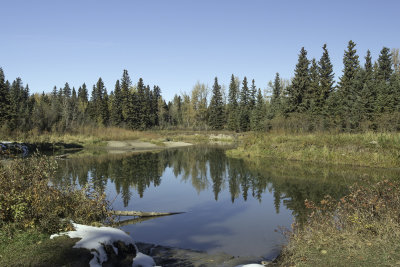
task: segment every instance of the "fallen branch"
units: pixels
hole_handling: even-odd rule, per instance
[[[111,211],[111,214],[118,216],[133,216],[146,217],[161,216],[165,216],[178,214],[185,213],[183,212],[150,212],[132,211]]]

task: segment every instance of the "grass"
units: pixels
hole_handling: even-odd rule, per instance
[[[84,249],[74,249],[72,248],[78,240],[65,237],[50,239],[48,234],[44,234],[38,231],[32,230],[27,231],[17,231],[11,239],[4,231],[0,231],[0,266],[54,266],[88,266],[88,263],[92,257],[89,251]]]
[[[310,161],[311,162],[335,164],[348,164],[360,166],[396,168],[400,166],[400,133],[375,133],[369,132],[367,133],[351,134],[347,133],[339,134],[320,133],[308,134],[283,134],[273,133],[263,134],[251,133],[242,135],[238,148],[226,152],[229,156],[255,158],[269,157],[292,160]]]
[[[374,185],[353,187],[350,193],[339,201],[327,197],[319,203],[306,202],[307,207],[313,211],[304,225],[294,223],[292,231],[287,233],[289,243],[283,250],[280,261],[281,265],[289,266],[392,266],[400,264],[400,182],[382,181]]]

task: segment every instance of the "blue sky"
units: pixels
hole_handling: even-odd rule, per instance
[[[176,93],[189,92],[197,80],[212,85],[215,75],[227,87],[232,73],[242,78],[255,79],[257,87],[264,89],[277,71],[285,78],[291,78],[302,45],[307,49],[309,58],[320,58],[323,44],[327,43],[336,76],[341,76],[343,54],[350,39],[356,42],[358,53],[362,62],[368,48],[376,60],[382,47],[400,48],[400,21],[399,17],[400,1],[329,1],[317,0],[313,1],[209,0],[110,1],[89,0],[49,1],[9,0],[1,2],[0,63],[8,80],[12,81],[17,77],[21,77],[24,83],[28,83],[32,92],[50,92],[54,86],[63,87],[66,81],[77,89],[84,81],[90,87],[102,76],[109,93],[113,88],[116,80],[121,77],[123,69],[127,69],[134,83],[141,76],[146,84],[160,86],[164,97],[168,100]]]

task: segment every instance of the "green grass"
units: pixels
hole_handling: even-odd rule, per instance
[[[227,154],[234,157],[250,157],[248,158],[266,157],[322,163],[337,164],[347,164],[361,166],[394,168],[400,166],[400,133],[379,133],[341,134],[318,133],[314,134],[279,134],[275,133],[263,134],[254,134],[250,133],[242,136],[238,148],[228,151]]]
[[[0,230],[0,266],[66,266],[88,266],[88,263],[92,257],[89,251],[84,249],[74,249],[72,248],[78,239],[73,239],[65,237],[56,238],[51,240],[48,235],[33,230],[27,231],[17,231],[11,239],[8,234]]]

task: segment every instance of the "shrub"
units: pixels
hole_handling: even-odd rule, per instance
[[[89,185],[79,190],[70,186],[58,187],[51,184],[50,178],[55,172],[57,165],[55,161],[45,157],[36,156],[29,159],[17,159],[0,166],[0,227],[12,225],[19,229],[35,228],[46,233],[52,233],[68,229],[70,219],[79,223],[90,223],[96,221],[102,221],[109,217],[108,203],[105,198],[105,195],[92,190]]]
[[[308,266],[312,265],[321,266],[377,266],[383,264],[391,265],[400,261],[400,245],[398,241],[400,237],[400,182],[385,180],[373,185],[355,186],[351,188],[351,193],[337,201],[327,196],[318,204],[306,201],[306,206],[312,210],[305,224],[294,223],[292,231],[288,232],[289,243],[282,252],[282,258],[283,264],[296,264],[296,266]]]

